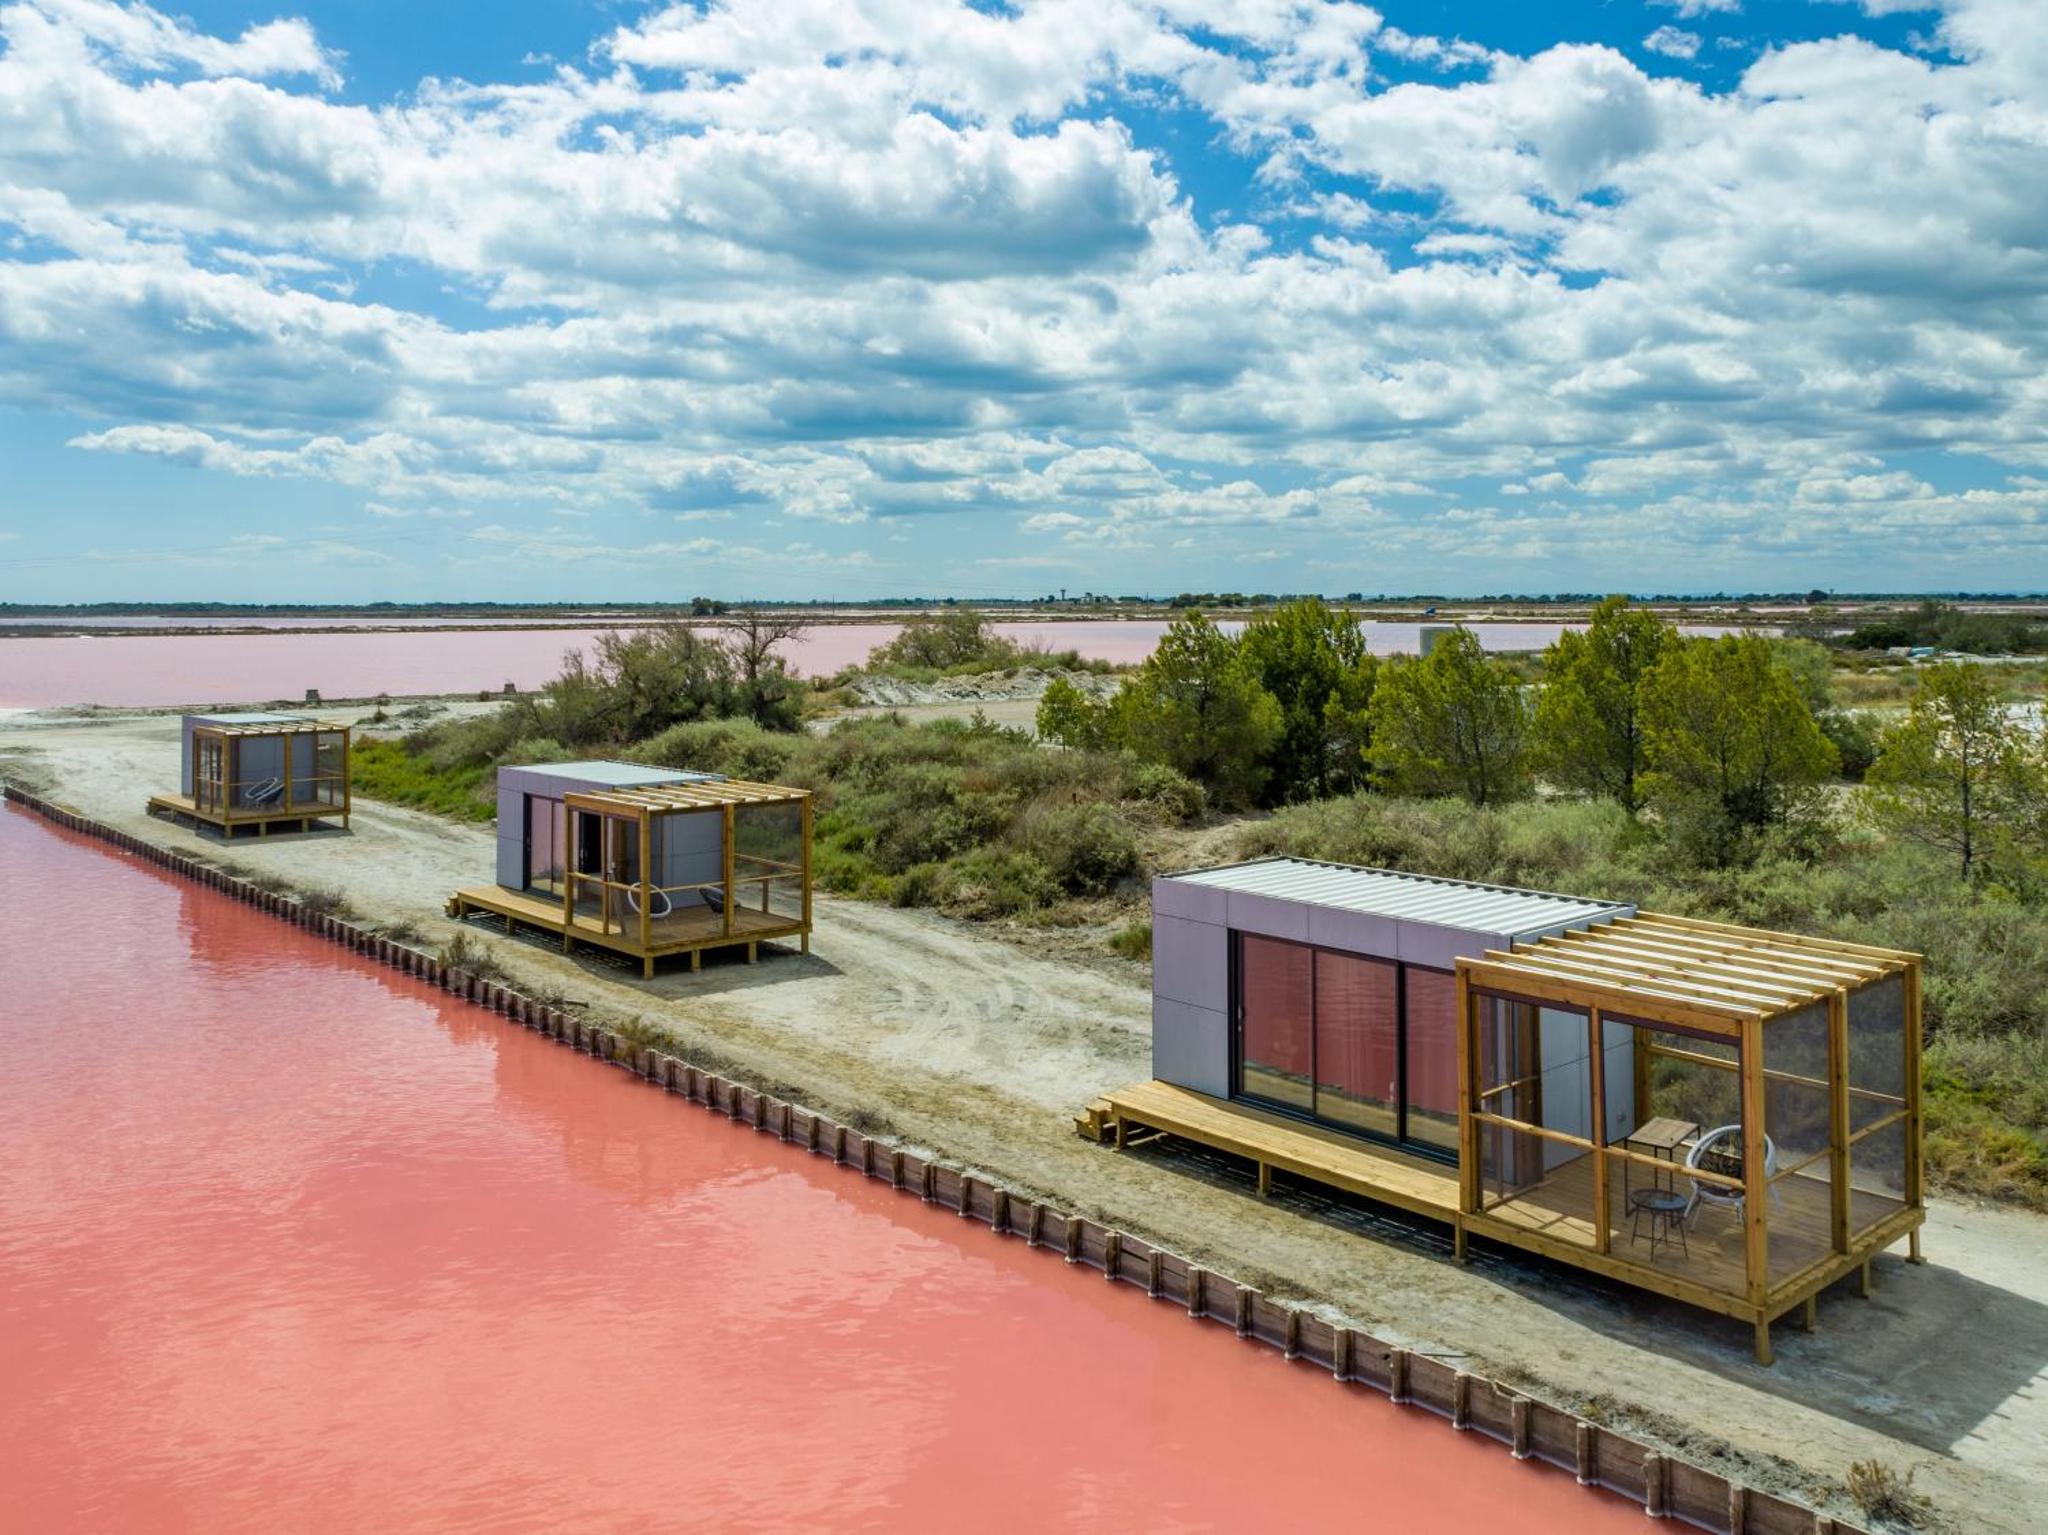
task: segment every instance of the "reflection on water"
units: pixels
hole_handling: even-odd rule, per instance
[[[29,1531],[883,1529],[1187,1529],[1388,1528],[1634,1529],[1634,1511],[1209,1326],[701,1110],[231,902],[9,810],[0,815],[0,968],[10,986],[0,1042],[0,1529]],[[69,913],[65,942],[49,942],[51,912]]]

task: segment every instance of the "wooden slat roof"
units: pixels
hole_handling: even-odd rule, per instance
[[[1473,987],[1553,997],[1573,992],[1611,1012],[1684,1022],[1684,1013],[1731,1020],[1778,1014],[1821,1002],[1839,988],[1853,988],[1902,970],[1919,957],[1906,952],[1698,920],[1643,913],[1495,951],[1459,963]]]
[[[194,731],[234,738],[319,732],[347,732],[350,726],[336,722],[313,719],[238,725],[195,723]]]
[[[741,780],[727,779],[698,782],[609,789],[567,794],[564,801],[579,808],[631,815],[711,809],[729,805],[796,803],[809,797],[809,790]]]

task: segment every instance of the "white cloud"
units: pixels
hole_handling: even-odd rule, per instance
[[[1642,45],[1648,51],[1671,58],[1690,61],[1698,55],[1702,42],[1700,35],[1669,25],[1662,25],[1643,38]]]
[[[2039,496],[1929,488],[2048,469],[2047,53],[2023,0],[1951,0],[1930,58],[1845,36],[1764,49],[1732,91],[1649,74],[1615,48],[1563,44],[1522,58],[1394,32],[1363,6],[1058,0],[1001,10],[886,0],[736,0],[664,10],[602,38],[593,64],[515,83],[425,85],[402,104],[359,106],[325,95],[341,64],[300,21],[217,38],[144,7],[42,0],[0,6],[0,227],[0,403],[72,413],[79,452],[137,454],[227,475],[336,482],[377,522],[471,519],[468,557],[536,565],[608,559],[843,562],[850,544],[967,518],[1023,545],[1165,552],[1183,538],[1228,561],[1313,545],[1328,559],[1362,528],[1420,562],[1499,514],[1498,549],[1563,549],[1584,531],[1627,527],[1627,549],[1733,550],[1741,537],[1858,548],[1854,519],[1896,514],[1903,556],[1981,520],[2040,560]],[[1209,120],[1217,142],[1267,173],[1223,222],[1147,137],[1141,109],[1163,100]],[[729,517],[734,541],[648,538],[650,525]],[[819,535],[799,553],[761,527],[772,513]],[[1429,71],[1390,85],[1385,60]],[[1735,8],[1686,2],[1677,19]]]

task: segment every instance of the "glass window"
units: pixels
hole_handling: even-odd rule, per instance
[[[1240,1045],[1239,1092],[1310,1112],[1314,1109],[1313,1042],[1313,951],[1305,946],[1249,935],[1240,935],[1239,968]]]
[[[1404,966],[1406,1049],[1407,1139],[1454,1151],[1457,1146],[1458,1085],[1458,1027],[1455,976],[1448,972]]]
[[[1315,1114],[1334,1123],[1390,1136],[1398,1134],[1398,967],[1390,961],[1318,949],[1315,953]]]
[[[560,799],[542,796],[528,796],[526,800],[527,882],[529,888],[559,896],[562,882],[563,803]]]

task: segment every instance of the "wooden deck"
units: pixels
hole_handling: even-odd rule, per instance
[[[644,974],[651,976],[654,959],[687,952],[695,969],[704,950],[744,946],[750,963],[758,957],[758,944],[765,941],[796,936],[804,953],[809,949],[809,929],[800,917],[735,906],[729,934],[722,914],[704,906],[685,906],[649,923],[650,942],[643,948],[639,919],[629,915],[623,930],[616,914],[608,925],[595,910],[579,910],[566,927],[560,900],[491,886],[460,889],[449,902],[450,914],[459,918],[471,911],[488,912],[505,918],[508,932],[519,923],[562,936],[565,950],[582,941],[642,959]]]
[[[264,810],[200,808],[189,796],[167,793],[149,796],[147,812],[152,815],[166,815],[219,829],[224,837],[231,839],[236,832],[253,830],[265,836],[274,825],[290,825],[305,829],[320,820],[339,820],[344,828],[348,827],[349,813],[345,807],[321,804]]]
[[[1552,1169],[1537,1183],[1502,1197],[1489,1183],[1483,1212],[1460,1212],[1457,1170],[1238,1103],[1153,1080],[1099,1097],[1076,1121],[1081,1134],[1122,1147],[1149,1133],[1165,1133],[1244,1158],[1258,1166],[1261,1195],[1267,1193],[1276,1170],[1451,1225],[1460,1238],[1481,1236],[1759,1326],[1801,1307],[1810,1326],[1817,1292],[1858,1272],[1868,1294],[1870,1258],[1918,1228],[1924,1212],[1862,1191],[1852,1194],[1850,1251],[1835,1252],[1831,1238],[1831,1192],[1826,1181],[1796,1174],[1778,1180],[1767,1214],[1769,1284],[1760,1300],[1748,1293],[1743,1222],[1729,1207],[1707,1204],[1684,1230],[1684,1241],[1659,1239],[1652,1252],[1647,1218],[1638,1229],[1628,1213],[1621,1168],[1611,1171],[1605,1233],[1595,1219],[1591,1155],[1578,1156]],[[1641,1168],[1627,1172],[1631,1188],[1647,1184]],[[1661,1180],[1684,1191],[1682,1172]]]
[[[1459,1182],[1455,1168],[1379,1149],[1351,1136],[1313,1126],[1154,1080],[1105,1094],[1098,1122],[1120,1148],[1136,1129],[1167,1133],[1246,1158],[1259,1166],[1261,1193],[1269,1190],[1271,1173],[1277,1170],[1455,1225]]]

